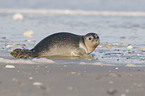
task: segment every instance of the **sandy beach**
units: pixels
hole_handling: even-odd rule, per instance
[[[136,67],[112,66],[99,66],[91,65],[65,64],[33,64],[30,65],[26,64],[11,64],[11,68],[8,64],[1,64],[0,71],[0,95],[3,96],[144,96],[145,92],[145,68],[143,67]]]

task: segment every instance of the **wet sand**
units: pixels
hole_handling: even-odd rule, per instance
[[[14,67],[8,67],[9,64],[1,64],[0,71],[0,96],[144,96],[145,92],[145,68],[143,67],[136,67],[114,66],[102,66],[88,65],[70,64],[64,65],[66,64],[10,64]]]

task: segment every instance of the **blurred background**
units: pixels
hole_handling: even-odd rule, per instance
[[[0,0],[0,8],[18,9],[60,9],[77,10],[89,10],[106,11],[145,11],[144,4],[145,6],[145,1],[143,0],[58,0],[60,1],[56,0]]]

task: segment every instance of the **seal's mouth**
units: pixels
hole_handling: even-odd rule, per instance
[[[93,45],[95,45],[93,47],[95,48],[100,44],[100,40],[96,39],[93,41]]]
[[[95,48],[101,43],[98,41],[94,41],[93,43],[92,41],[92,46],[90,46],[91,48]]]

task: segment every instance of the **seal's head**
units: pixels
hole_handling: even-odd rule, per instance
[[[84,38],[84,42],[87,49],[87,52],[88,54],[94,51],[96,47],[100,44],[100,41],[99,36],[95,33],[89,33],[85,35]]]

